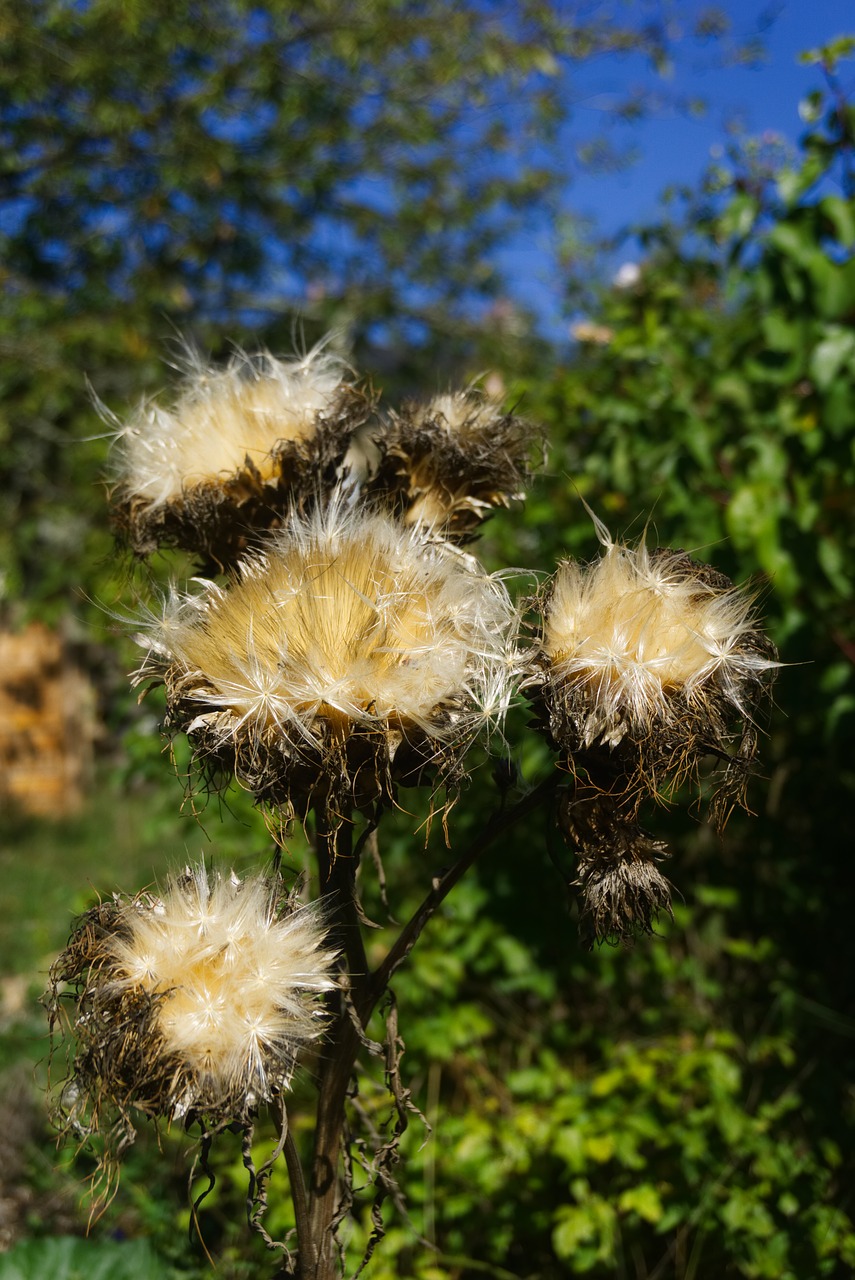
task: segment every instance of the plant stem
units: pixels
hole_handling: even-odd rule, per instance
[[[431,889],[401,932],[367,985],[366,997],[358,1009],[364,1026],[385,992],[393,975],[407,957],[429,920],[453,887],[496,838],[542,804],[543,800],[558,784],[562,775],[556,770],[524,796],[512,808],[497,810],[460,859],[434,879]]]
[[[291,1130],[289,1126],[285,1140],[284,1150],[289,1177],[291,1195],[295,1213],[297,1239],[299,1243],[299,1262],[301,1274],[311,1275],[315,1267],[314,1240],[309,1226],[308,1205],[303,1169]]]
[[[314,1148],[307,1197],[295,1147],[286,1146],[297,1225],[300,1280],[340,1280],[340,1260],[334,1234],[342,1193],[339,1164],[347,1094],[363,1039],[356,1022],[364,1029],[393,976],[448,893],[487,848],[516,823],[539,807],[561,778],[557,769],[510,808],[496,811],[459,860],[434,879],[432,888],[402,930],[374,975],[369,972],[356,902],[352,822],[337,819],[337,826],[327,822],[324,810],[318,811],[316,845],[321,892],[328,897],[333,939],[338,942],[347,965],[350,989],[337,992],[319,1074],[319,1091]]]
[[[308,1230],[311,1242],[311,1262],[301,1266],[301,1280],[335,1280],[339,1273],[339,1259],[332,1230],[340,1200],[339,1158],[347,1092],[360,1047],[360,1038],[350,1016],[348,992],[342,990],[336,993],[333,1017],[325,1040],[319,1080],[319,1094],[313,1159],[309,1181]],[[334,826],[324,810],[316,814],[317,831],[316,844],[321,892],[329,902],[332,940],[338,943],[346,962],[347,976],[354,999],[368,982],[368,968],[355,898],[355,860],[353,856],[353,823],[338,818]]]

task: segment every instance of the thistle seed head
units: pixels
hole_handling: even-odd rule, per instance
[[[73,1044],[71,1078],[59,1098],[65,1127],[79,1134],[101,1133],[113,1142],[133,1140],[132,1110],[171,1120],[200,1119],[211,1126],[234,1122],[247,1125],[260,1104],[271,1101],[288,1088],[299,1055],[324,1032],[324,1019],[320,1000],[334,985],[335,954],[325,943],[323,918],[316,906],[302,906],[286,893],[279,878],[258,876],[242,881],[197,867],[169,879],[161,892],[113,898],[84,914],[52,969],[49,1002],[52,1031],[60,1026]]]
[[[503,411],[497,402],[474,390],[439,395],[425,404],[411,404],[391,416],[387,461],[377,481],[408,524],[422,524],[458,541],[465,541],[496,507],[508,506],[512,500],[521,500],[531,476],[532,454],[543,449],[539,431],[525,419]]]
[[[752,596],[709,566],[693,561],[685,552],[618,544],[606,536],[605,552],[587,567],[569,559],[561,564],[544,597],[539,681],[553,739],[571,754],[606,749],[646,790],[657,791],[657,778],[673,783],[692,773],[701,757],[711,753],[732,762],[731,780],[744,775],[756,751],[755,713],[779,664],[775,651],[758,626]]]
[[[160,545],[174,545],[207,556],[223,567],[245,548],[248,528],[265,529],[293,505],[313,500],[324,478],[331,481],[345,468],[353,435],[370,413],[371,404],[346,381],[346,365],[321,342],[302,358],[284,362],[265,352],[252,355],[237,352],[224,369],[210,368],[192,353],[187,359],[184,381],[171,407],[150,400],[142,403],[128,424],[116,423],[113,472],[117,485],[115,522],[136,552],[146,555]]]
[[[381,515],[338,504],[292,520],[270,538],[263,552],[243,560],[225,590],[209,582],[198,596],[173,595],[163,620],[149,624],[138,638],[148,652],[137,679],[153,676],[166,684],[170,728],[188,732],[199,762],[223,765],[259,797],[276,803],[309,800],[321,784],[360,804],[387,795],[391,782],[419,764],[456,761],[479,728],[501,717],[509,701],[513,659],[514,611],[501,580],[487,574],[471,559]]]

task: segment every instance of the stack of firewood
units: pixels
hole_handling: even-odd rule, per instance
[[[80,808],[92,762],[96,720],[94,691],[88,678],[76,663],[62,637],[42,624],[34,622],[20,632],[0,632],[0,803],[27,813],[62,817]]]

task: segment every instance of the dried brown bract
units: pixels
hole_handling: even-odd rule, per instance
[[[523,417],[504,412],[498,403],[474,389],[435,397],[425,404],[411,403],[391,415],[386,460],[377,478],[377,487],[410,524],[422,524],[455,541],[466,541],[496,507],[506,507],[514,500],[522,500],[531,477],[533,457],[543,456],[543,445],[541,432]]]
[[[581,932],[592,941],[628,941],[640,933],[652,933],[658,916],[663,912],[670,913],[671,887],[657,865],[668,856],[666,845],[642,831],[635,820],[624,813],[619,802],[607,794],[572,791],[563,795],[558,818],[565,838],[578,857],[578,875],[575,885],[581,892]]]

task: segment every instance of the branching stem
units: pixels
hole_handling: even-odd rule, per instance
[[[412,949],[426,925],[451,890],[485,850],[502,834],[528,814],[541,806],[546,796],[555,789],[561,777],[557,769],[510,808],[497,810],[460,859],[434,879],[432,887],[409,921],[405,924],[393,945],[369,981],[365,1001],[358,1007],[364,1026],[387,989],[392,977]]]
[[[561,780],[557,769],[511,807],[497,810],[461,857],[434,879],[432,887],[373,974],[368,969],[356,897],[353,824],[340,818],[332,825],[323,811],[317,813],[316,844],[321,890],[329,898],[333,937],[338,943],[346,960],[350,990],[336,993],[333,1016],[325,1042],[318,1083],[319,1092],[314,1151],[307,1188],[290,1132],[286,1150],[297,1224],[300,1280],[338,1280],[341,1265],[333,1233],[341,1199],[339,1161],[348,1089],[363,1040],[356,1022],[365,1030],[372,1013],[388,989],[391,978],[409,954],[431,917],[464,874],[497,838],[539,807]],[[359,1019],[351,1017],[354,1008]]]

